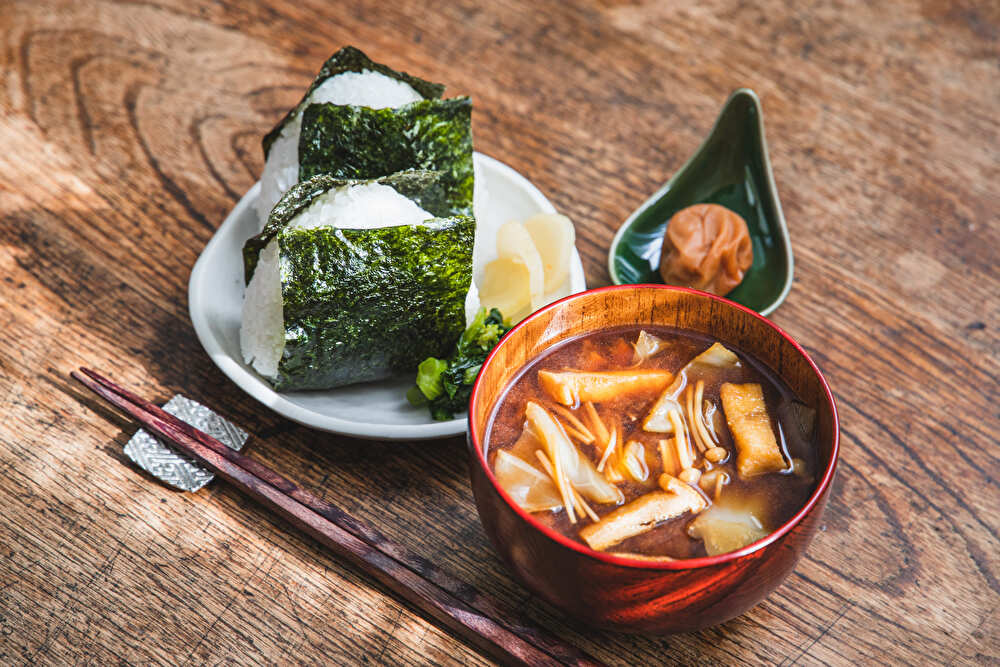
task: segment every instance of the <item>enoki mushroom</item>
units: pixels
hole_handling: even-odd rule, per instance
[[[700,452],[704,452],[707,448],[703,442],[696,423],[696,415],[693,402],[694,389],[688,384],[684,393],[684,405],[691,438],[694,444]]]
[[[610,438],[610,434],[600,417],[593,403],[587,400],[583,405],[597,440],[601,444],[607,444]]]
[[[661,439],[658,444],[663,470],[663,472],[672,475],[678,473],[674,451],[673,439]]]
[[[698,380],[695,390],[694,404],[697,409],[697,414],[693,415],[696,429],[700,434],[706,449],[716,446],[719,442],[715,439],[714,434],[710,433],[706,425],[707,417],[704,411],[707,401],[703,400],[704,390],[704,381]]]
[[[617,443],[617,428],[612,433],[609,439],[606,447],[596,469],[600,472],[603,472],[606,465],[615,450]]]
[[[677,410],[671,410],[668,414],[668,418],[672,425],[675,432],[675,436],[674,441],[679,464],[682,470],[693,467],[693,458],[687,441],[686,432],[682,417]]]
[[[572,428],[576,430],[581,437],[580,440],[583,444],[592,444],[595,440],[595,436],[586,425],[575,416],[571,410],[559,404],[552,404],[552,409],[567,420]]]

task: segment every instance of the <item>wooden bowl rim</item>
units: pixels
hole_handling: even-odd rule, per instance
[[[738,560],[764,548],[780,539],[811,512],[832,482],[839,457],[839,418],[833,394],[823,374],[802,347],[790,336],[770,320],[755,311],[730,300],[699,290],[661,284],[628,284],[601,287],[570,295],[536,311],[512,328],[488,355],[474,384],[470,398],[468,422],[468,436],[476,455],[476,460],[495,489],[508,506],[538,532],[561,545],[590,558],[612,565],[651,570],[684,570],[715,566]],[[832,415],[833,439],[830,460],[819,483],[802,508],[780,527],[765,537],[741,549],[720,555],[670,561],[651,561],[596,551],[563,535],[542,523],[518,505],[498,483],[488,464],[473,423],[474,407],[478,399],[484,372],[502,347],[518,334],[531,320],[570,301],[603,292],[638,290],[645,289],[666,290],[686,293],[718,302],[724,306],[741,310],[764,323],[789,343],[806,361],[819,380]]]

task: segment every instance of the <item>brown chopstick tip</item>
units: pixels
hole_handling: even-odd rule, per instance
[[[79,371],[84,374],[93,381],[110,390],[137,403],[148,404],[149,402],[130,391],[98,372],[92,369],[84,367],[80,367]]]
[[[106,402],[113,402],[102,392],[106,391],[102,386],[76,370],[70,372],[70,377],[78,382],[93,393]],[[91,400],[88,395],[81,394],[81,399]],[[113,414],[117,416],[118,413],[109,411],[108,414]]]
[[[141,409],[131,398],[135,398],[142,403],[142,400],[119,387],[94,371],[81,367],[78,372],[73,370],[70,374],[73,378],[110,403],[124,409],[129,405]]]
[[[70,372],[71,377],[96,393],[101,394],[101,389],[104,389],[103,385],[99,382],[91,378],[87,373],[87,369],[80,368],[79,370],[75,370]]]
[[[70,376],[99,395],[105,396],[104,392],[115,394],[120,396],[126,393],[123,389],[119,387],[105,377],[93,370],[85,367],[80,367],[79,369],[70,372]]]
[[[91,379],[102,384],[110,384],[110,380],[105,377],[94,370],[86,367],[80,367],[78,372],[85,375]]]

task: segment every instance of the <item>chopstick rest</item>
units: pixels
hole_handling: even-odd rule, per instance
[[[123,451],[136,465],[166,484],[183,491],[196,492],[214,479],[214,474],[199,465],[189,458],[180,454],[144,429],[139,429],[126,444]],[[180,394],[175,394],[163,407],[164,411],[217,439],[230,448],[237,451],[241,450],[248,438],[248,433],[203,405]]]

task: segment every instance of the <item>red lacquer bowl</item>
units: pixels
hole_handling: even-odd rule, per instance
[[[498,345],[482,367],[471,397],[468,436],[472,487],[481,521],[497,552],[526,587],[566,613],[594,626],[638,633],[659,634],[695,631],[734,618],[760,601],[784,580],[803,553],[819,523],[836,467],[840,430],[833,396],[819,370],[799,345],[769,320],[733,302],[698,291],[659,285],[624,285],[586,291],[547,306],[518,324]],[[667,325],[706,334],[767,364],[805,403],[817,409],[816,432],[818,469],[816,489],[798,514],[770,535],[738,551],[719,556],[679,561],[649,561],[597,552],[550,529],[518,506],[498,485],[484,455],[486,426],[498,399],[518,371],[541,352],[567,338],[613,326],[644,324]]]

